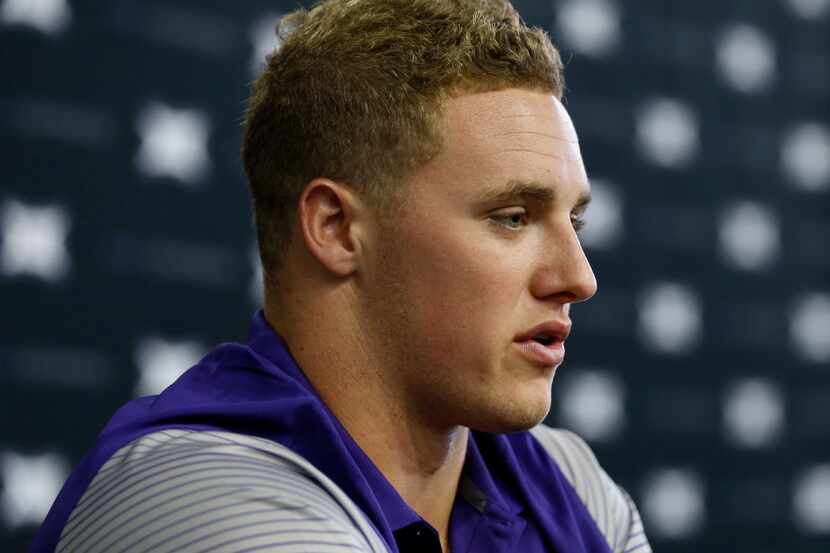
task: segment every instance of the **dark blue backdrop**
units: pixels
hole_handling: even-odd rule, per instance
[[[830,0],[720,1],[522,0],[515,4],[530,23],[548,28],[567,62],[567,105],[577,126],[595,197],[583,237],[601,289],[593,300],[574,309],[575,331],[569,343],[569,362],[558,371],[549,423],[574,429],[589,440],[605,467],[638,501],[656,552],[818,553],[830,550],[830,46]],[[115,408],[135,395],[160,390],[214,343],[244,338],[249,316],[259,304],[258,270],[246,186],[239,156],[241,115],[249,81],[274,42],[273,24],[294,2],[0,0],[0,487],[0,550],[21,550],[27,544],[70,467],[76,463]]]

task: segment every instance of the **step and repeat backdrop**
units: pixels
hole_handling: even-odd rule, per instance
[[[568,361],[557,373],[549,424],[571,428],[589,440],[606,469],[638,502],[656,552],[825,553],[830,550],[830,0],[707,1],[516,0],[516,6],[528,22],[546,28],[566,59],[567,105],[579,133],[595,196],[582,237],[600,285],[594,300],[576,307]],[[242,113],[249,83],[276,42],[273,26],[296,1],[0,0],[0,497],[0,551],[24,550],[64,480],[116,408],[135,396],[159,392],[216,343],[244,339],[250,317],[261,303],[260,275],[246,185],[239,157]]]

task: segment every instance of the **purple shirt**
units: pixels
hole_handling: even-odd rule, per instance
[[[411,509],[356,443],[323,402],[291,356],[283,340],[271,329],[260,310],[254,316],[247,344],[227,343],[218,346],[161,394],[134,399],[119,410],[104,429],[97,442],[68,479],[31,546],[30,552],[53,552],[68,517],[100,467],[115,451],[145,434],[168,428],[223,430],[270,439],[299,454],[334,481],[362,511],[392,552],[441,552],[437,532]],[[498,434],[471,432],[459,492],[452,509],[449,537],[453,553],[506,553],[510,552],[609,553],[610,547],[583,503],[551,457],[529,432]]]

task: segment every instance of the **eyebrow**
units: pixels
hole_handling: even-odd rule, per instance
[[[501,188],[486,190],[477,198],[477,203],[482,205],[489,204],[506,203],[520,199],[529,200],[534,200],[549,203],[553,201],[556,197],[556,193],[554,189],[536,182],[515,181],[509,181],[505,187]],[[591,201],[591,196],[590,192],[586,192],[580,195],[574,207],[577,210],[584,210]]]

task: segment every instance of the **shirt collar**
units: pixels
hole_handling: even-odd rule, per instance
[[[499,476],[509,474],[512,467],[506,466],[510,461],[503,456],[504,448],[500,435],[471,431],[468,444],[463,476],[460,489],[463,497],[475,507],[481,502],[483,497],[486,501],[486,512],[494,514],[503,515],[508,518],[514,517],[523,511],[523,505],[517,498],[516,494],[507,481]]]

